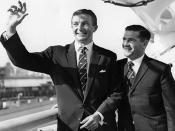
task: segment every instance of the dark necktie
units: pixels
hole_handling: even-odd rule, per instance
[[[128,84],[129,88],[131,88],[134,81],[135,76],[133,68],[134,64],[134,63],[130,61],[127,63],[128,67],[127,77],[128,79]]]
[[[84,94],[84,92],[86,87],[87,75],[87,54],[86,53],[87,49],[88,48],[84,47],[79,49],[82,51],[80,53],[78,65],[79,73],[80,78],[81,88]]]

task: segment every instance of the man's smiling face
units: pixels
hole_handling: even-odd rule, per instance
[[[84,44],[89,44],[92,40],[94,31],[95,32],[97,28],[98,27],[93,25],[92,17],[90,15],[82,14],[80,15],[76,15],[72,17],[71,25],[73,32],[76,41],[81,43]]]
[[[122,46],[124,51],[124,55],[132,60],[136,59],[140,57],[145,53],[145,49],[147,45],[147,41],[143,40],[139,37],[139,32],[137,31],[125,31],[124,37],[123,38],[123,42]]]

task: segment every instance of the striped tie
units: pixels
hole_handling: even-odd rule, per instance
[[[127,77],[128,79],[128,85],[131,90],[131,88],[134,81],[135,75],[133,68],[134,64],[134,63],[130,61],[130,62],[127,63],[128,67]]]
[[[130,61],[131,62],[126,63],[128,64],[128,71],[127,75],[128,79],[133,79],[135,76],[133,68],[134,64],[134,63]]]
[[[81,50],[79,58],[78,66],[80,79],[81,87],[81,89],[83,90],[83,94],[84,92],[86,87],[87,75],[87,54],[86,53],[87,49],[88,48],[84,47],[79,50]]]

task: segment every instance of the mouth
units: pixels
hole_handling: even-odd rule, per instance
[[[133,49],[129,46],[123,46],[123,49],[129,51],[131,51]]]
[[[83,36],[87,34],[86,32],[76,32],[76,36],[77,35]]]
[[[79,38],[83,39],[87,37],[87,34],[85,33],[76,33],[76,36]]]

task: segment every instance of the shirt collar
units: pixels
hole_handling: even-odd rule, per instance
[[[92,50],[93,42],[94,41],[90,42],[89,44],[85,45],[81,45],[81,44],[76,42],[74,43],[76,52],[79,52],[80,47],[82,47],[82,46],[87,48],[89,52],[90,51]]]

